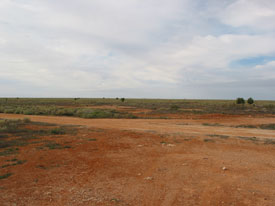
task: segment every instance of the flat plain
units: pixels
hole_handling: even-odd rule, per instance
[[[129,205],[168,206],[172,205],[233,206],[258,206],[262,205],[271,206],[275,204],[275,101],[256,101],[254,105],[236,105],[232,100],[168,100],[106,99],[21,99],[17,98],[11,99],[2,98],[0,102],[0,201],[1,205],[121,205]]]

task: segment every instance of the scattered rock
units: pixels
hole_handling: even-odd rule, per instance
[[[222,169],[225,171],[226,170],[227,170],[229,169],[224,166]]]
[[[174,147],[176,145],[172,144],[167,144],[168,147]]]
[[[146,177],[143,179],[148,180],[153,180],[153,177]]]

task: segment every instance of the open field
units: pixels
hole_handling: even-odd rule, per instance
[[[0,98],[0,113],[14,114],[37,115],[64,116],[72,116],[84,118],[126,118],[130,119],[137,118],[149,119],[156,118],[169,119],[173,118],[180,119],[185,118],[189,115],[198,114],[208,114],[251,115],[275,115],[275,101],[255,101],[255,104],[251,105],[238,105],[232,100],[180,100],[150,99],[126,99],[123,103],[120,98],[115,99],[107,98],[96,99],[80,98],[63,99],[23,98]]]
[[[0,118],[5,119],[22,119],[21,121],[15,120],[1,120],[0,153],[0,199],[1,205],[110,205],[129,205],[168,206],[172,205],[233,206],[250,206],[275,205],[275,117],[271,114],[259,114],[255,115],[247,114],[238,115],[226,114],[179,114],[180,118],[173,118],[178,113],[170,113],[172,119],[91,119],[74,117],[10,114],[1,113]],[[119,108],[129,111],[130,105],[97,105],[108,109]]]

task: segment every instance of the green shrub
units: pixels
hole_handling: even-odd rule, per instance
[[[275,130],[275,124],[264,124],[260,125],[260,128],[262,129]]]
[[[66,133],[64,129],[62,128],[55,128],[51,130],[50,133],[55,135],[64,134]]]
[[[11,173],[7,173],[3,175],[0,175],[0,179],[4,179],[9,177],[13,174]]]
[[[13,109],[6,109],[5,108],[4,113],[9,113],[10,114],[15,113],[15,110]]]
[[[248,98],[247,103],[249,104],[253,104],[254,102],[253,98],[249,97],[251,98]]]
[[[236,104],[245,104],[245,102],[244,98],[240,98],[240,97],[236,99]]]

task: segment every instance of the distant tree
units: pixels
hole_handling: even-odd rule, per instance
[[[117,100],[120,98],[116,97],[116,101]]]
[[[236,104],[245,104],[245,102],[244,98],[240,98],[240,97],[236,99]]]
[[[125,98],[121,98],[121,102],[124,102],[125,100]]]
[[[249,97],[251,98],[248,98],[247,103],[249,104],[253,104],[254,102],[253,98]]]

